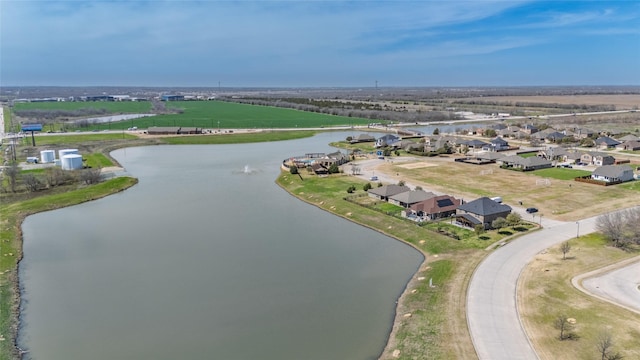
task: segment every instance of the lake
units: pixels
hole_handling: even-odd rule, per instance
[[[131,175],[140,179],[139,184],[121,193],[76,206],[30,216],[24,223],[24,258],[19,266],[23,301],[19,345],[28,352],[26,358],[41,359],[252,359],[375,359],[383,350],[394,319],[396,300],[424,258],[417,250],[379,233],[344,220],[294,198],[274,184],[282,159],[310,152],[331,152],[327,143],[344,139],[349,133],[322,133],[310,139],[257,144],[190,146],[156,146],[121,149],[112,153]]]

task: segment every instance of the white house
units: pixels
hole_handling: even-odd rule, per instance
[[[591,179],[608,182],[624,182],[633,180],[634,175],[633,170],[630,166],[626,165],[607,165],[596,168],[591,175]]]

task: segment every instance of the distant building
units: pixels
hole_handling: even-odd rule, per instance
[[[162,95],[161,98],[162,101],[181,101],[185,100],[185,97],[182,95]]]

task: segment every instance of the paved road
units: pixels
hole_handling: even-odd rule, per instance
[[[581,289],[591,295],[605,300],[628,309],[635,312],[640,313],[640,257],[635,257],[622,267],[618,266],[613,266],[598,270],[599,274],[585,274]]]
[[[543,230],[524,236],[494,251],[478,266],[470,282],[467,299],[467,314],[469,328],[476,352],[481,360],[497,360],[534,359],[538,358],[520,322],[517,306],[517,283],[521,272],[530,260],[538,253],[545,249],[568,239],[576,238],[578,225],[574,222],[553,222],[542,219]],[[595,231],[595,217],[579,221],[580,235]]]

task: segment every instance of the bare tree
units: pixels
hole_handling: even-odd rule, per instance
[[[560,330],[559,339],[564,340],[575,337],[575,335],[570,332],[573,328],[573,324],[569,322],[569,318],[566,315],[562,314],[556,317],[554,325],[556,329]]]
[[[25,174],[23,177],[23,182],[29,191],[32,192],[39,191],[42,186],[42,182],[39,178],[32,174]]]
[[[50,167],[45,170],[45,180],[48,187],[54,187],[62,184],[70,180],[70,175],[69,177],[67,172],[58,167]]]
[[[567,259],[566,258],[566,254],[571,250],[571,245],[569,241],[566,241],[561,244],[560,249],[563,255],[563,260]]]
[[[85,169],[81,171],[79,176],[81,181],[88,185],[92,184],[96,184],[100,182],[102,180],[101,169],[99,168],[88,168],[90,169]]]
[[[597,338],[596,347],[600,356],[601,356],[601,360],[619,360],[623,358],[619,352],[613,352],[613,342],[611,334],[607,330],[600,332]]]
[[[616,247],[625,247],[630,242],[640,243],[640,209],[635,208],[621,211],[614,213],[606,213],[598,217],[596,221],[596,228],[608,239],[614,242]]]
[[[16,191],[17,183],[17,179],[20,172],[20,169],[15,161],[9,166],[4,168],[4,174],[9,182],[9,186],[11,190],[11,192],[15,192]]]

